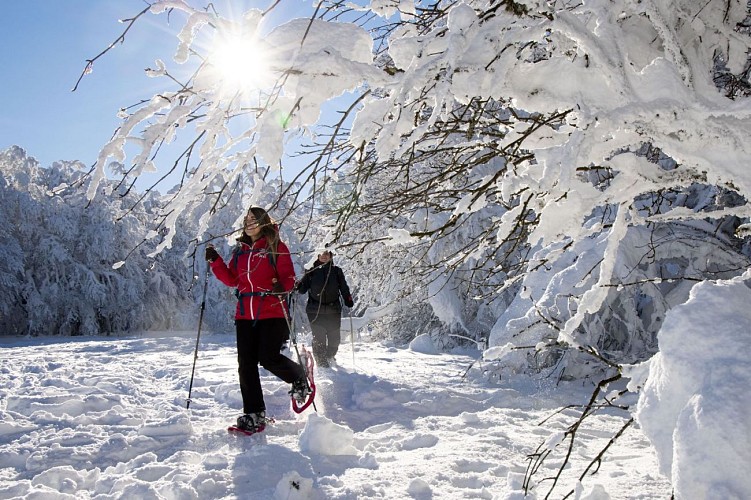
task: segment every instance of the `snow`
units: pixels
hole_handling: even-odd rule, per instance
[[[415,238],[410,235],[409,231],[404,229],[400,229],[388,228],[388,235],[390,239],[386,241],[385,245],[403,245],[415,241]]]
[[[410,342],[409,347],[412,351],[424,354],[438,354],[438,351],[435,346],[431,339],[429,334],[421,334],[414,339]]]
[[[409,347],[358,342],[354,354],[343,344],[340,367],[319,373],[319,409],[299,417],[289,413],[285,385],[267,375],[263,383],[277,423],[261,435],[246,439],[224,433],[239,406],[232,338],[216,335],[203,342],[191,410],[182,409],[193,339],[177,335],[123,339],[21,340],[6,343],[0,361],[0,497],[22,498],[67,495],[74,497],[263,498],[457,497],[521,498],[528,456],[539,447],[560,453],[573,412],[551,415],[562,406],[587,400],[587,387],[520,375],[534,356],[557,341],[573,347],[597,346],[599,330],[582,332],[586,319],[599,311],[618,313],[611,299],[626,277],[663,286],[662,275],[641,270],[639,243],[656,240],[663,228],[647,234],[645,224],[670,218],[702,220],[708,213],[693,207],[646,218],[634,205],[642,195],[699,183],[734,187],[741,198],[751,196],[749,99],[725,99],[712,82],[712,53],[720,54],[735,73],[747,63],[748,41],[717,18],[744,19],[746,4],[698,9],[691,1],[630,2],[597,0],[547,15],[516,18],[502,11],[478,23],[478,2],[458,2],[447,14],[447,23],[425,31],[406,25],[394,30],[387,48],[399,72],[391,76],[372,65],[373,38],[363,27],[292,19],[267,35],[277,61],[290,61],[284,91],[239,137],[231,137],[226,119],[236,111],[215,93],[218,82],[198,75],[191,93],[160,93],[123,118],[123,124],[99,153],[88,191],[90,200],[101,192],[110,160],[125,161],[127,144],[137,147],[131,173],[149,172],[156,145],[172,140],[192,109],[203,113],[194,130],[208,133],[194,174],[160,221],[169,233],[150,256],[172,247],[179,216],[222,184],[242,175],[234,149],[255,133],[260,136],[241,154],[277,165],[290,130],[316,125],[323,103],[356,89],[373,89],[357,110],[349,142],[371,144],[381,160],[434,146],[427,133],[457,103],[492,97],[543,115],[570,108],[560,123],[530,131],[529,121],[511,120],[500,147],[523,139],[536,160],[515,165],[498,181],[505,203],[521,192],[541,220],[528,240],[532,267],[503,286],[522,290],[505,305],[486,303],[496,311],[486,353],[441,353],[428,335],[417,336]],[[664,321],[658,336],[660,352],[645,364],[628,368],[631,388],[643,385],[633,426],[616,442],[594,477],[576,478],[629,415],[613,409],[588,418],[558,488],[578,498],[683,498],[751,498],[749,399],[749,275],[742,280],[684,281],[660,295],[649,322]],[[511,234],[525,204],[506,212],[485,196],[465,194],[446,213],[497,219],[497,242]],[[155,2],[153,13],[176,9],[188,15],[178,39],[175,62],[186,62],[199,30],[213,18],[178,0]],[[685,246],[692,232],[684,227],[685,236],[665,244],[687,259],[687,278],[725,261],[718,245]],[[465,297],[443,287],[430,289],[432,310],[442,324],[467,329]],[[667,172],[633,152],[647,141],[681,167]],[[408,17],[416,11],[407,1],[377,0],[370,7],[380,15]],[[590,164],[612,169],[616,176],[606,185],[595,187],[575,170]],[[390,246],[420,244],[407,229],[383,228]],[[608,334],[619,325],[631,335],[643,319],[627,315],[607,325]],[[550,484],[532,477],[532,495],[545,496]],[[615,218],[600,226],[597,210],[613,205]],[[539,320],[548,312],[565,326],[554,331]],[[538,477],[551,477],[561,458],[544,463]],[[587,373],[585,365],[568,360],[568,376]],[[751,213],[746,203],[732,210],[746,220]],[[425,107],[431,115],[416,125],[415,113]],[[535,62],[531,40],[546,56]],[[152,76],[166,74],[165,64],[158,62]],[[524,1],[534,12],[546,2]]]
[[[640,399],[636,415],[646,434],[656,447],[661,471],[671,478],[676,491],[683,498],[748,498],[751,488],[748,466],[751,462],[751,400],[746,395],[751,384],[748,347],[751,336],[751,311],[747,308],[751,300],[751,290],[746,282],[739,280],[701,283],[693,288],[688,302],[669,311],[659,336],[660,352],[647,362],[649,374]],[[736,312],[732,315],[726,314],[731,310]]]
[[[572,417],[554,413],[563,404],[586,401],[590,389],[574,384],[554,388],[549,379],[494,385],[482,377],[478,351],[427,354],[409,348],[374,342],[355,342],[355,367],[349,342],[342,344],[336,369],[317,369],[317,408],[298,416],[290,411],[286,384],[262,371],[268,412],[277,420],[262,433],[251,437],[228,434],[225,429],[236,417],[241,403],[237,381],[234,335],[206,335],[200,342],[190,409],[184,408],[196,339],[191,332],[151,333],[125,338],[3,339],[0,358],[0,498],[318,498],[521,498],[527,455],[544,441],[551,447]],[[564,487],[582,492],[581,498],[666,498],[671,490],[667,479],[659,474],[655,452],[639,428],[630,428],[611,450],[598,473],[577,486],[574,475],[567,475]],[[572,469],[580,471],[627,416],[602,411],[580,431],[578,452],[572,458]]]

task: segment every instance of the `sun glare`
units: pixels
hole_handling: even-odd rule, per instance
[[[270,70],[257,41],[244,37],[236,36],[229,38],[223,38],[216,43],[213,54],[212,63],[223,88],[230,92],[249,92],[256,91],[270,84]]]

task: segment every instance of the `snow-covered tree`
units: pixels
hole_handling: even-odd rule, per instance
[[[99,335],[145,329],[190,329],[195,327],[201,297],[199,292],[190,293],[192,275],[190,254],[196,245],[186,236],[197,232],[198,220],[184,217],[178,220],[183,238],[175,240],[177,247],[162,251],[154,260],[147,255],[154,250],[154,243],[146,237],[154,218],[148,207],[160,206],[156,192],[143,196],[134,192],[114,197],[100,197],[89,203],[81,189],[89,180],[81,165],[75,162],[57,162],[44,169],[20,147],[12,147],[0,153],[0,217],[3,234],[3,262],[0,266],[0,281],[4,285],[0,297],[0,323],[5,334],[41,335]],[[230,315],[226,312],[205,318],[209,327],[220,331],[228,327]],[[214,291],[208,298],[215,301],[220,292]]]
[[[378,309],[406,329],[425,328],[489,341],[488,359],[495,356],[502,372],[538,371],[559,377],[582,377],[649,358],[657,349],[656,335],[670,309],[687,300],[694,283],[740,275],[748,267],[751,182],[747,167],[751,159],[749,87],[749,4],[736,0],[703,2],[655,0],[640,2],[595,0],[583,3],[535,0],[395,1],[348,2],[320,1],[311,19],[294,19],[268,30],[263,23],[266,11],[250,10],[239,20],[177,0],[155,1],[149,11],[184,20],[174,62],[195,65],[187,79],[176,78],[163,60],[148,74],[177,81],[174,91],[153,96],[123,114],[123,124],[99,155],[88,196],[96,195],[110,159],[124,160],[127,141],[139,148],[126,173],[133,177],[150,168],[159,145],[183,130],[195,137],[184,154],[185,180],[173,200],[162,206],[158,223],[165,233],[155,250],[167,249],[175,236],[177,215],[212,199],[258,164],[277,168],[284,160],[284,146],[296,143],[301,132],[313,154],[292,183],[280,187],[271,208],[286,203],[285,218],[299,212],[325,213],[325,228],[302,232],[345,248],[360,277],[361,309]],[[265,55],[266,78],[233,80],[220,71],[227,41],[239,39],[256,44],[242,52],[237,66],[259,53]],[[350,199],[332,195],[341,181],[352,188]],[[333,104],[341,111],[332,119],[325,110]]]
[[[506,369],[557,367],[577,375],[566,346],[585,346],[619,362],[641,360],[655,352],[655,334],[666,310],[685,299],[693,282],[736,274],[748,264],[742,240],[750,185],[741,167],[749,156],[743,133],[748,130],[748,7],[743,3],[593,2],[581,5],[558,2],[372,2],[361,5],[321,2],[312,19],[295,19],[269,30],[264,24],[265,11],[251,10],[238,20],[177,1],[156,1],[149,11],[185,19],[174,61],[197,68],[173,93],[162,93],[123,113],[124,123],[100,154],[89,192],[94,193],[110,158],[123,159],[127,141],[140,148],[126,174],[132,177],[149,168],[156,148],[185,128],[195,137],[186,151],[185,181],[162,211],[161,227],[168,233],[156,249],[168,247],[175,234],[175,215],[211,199],[261,165],[280,166],[284,147],[303,131],[309,156],[294,182],[279,188],[269,207],[285,203],[284,216],[323,209],[328,215],[322,228],[302,229],[313,241],[332,240],[364,269],[362,292],[371,305],[382,305],[375,288],[391,290],[398,299],[390,317],[410,329],[408,317],[480,340],[531,348],[510,354],[503,362]],[[265,63],[251,62],[266,79],[232,80],[221,68],[228,43],[255,43],[234,64],[250,64],[251,55],[264,54]],[[151,77],[175,78],[163,61],[156,61]],[[334,194],[342,182],[353,191],[349,198]],[[325,111],[332,101],[342,110],[333,120]],[[426,299],[433,307],[414,312]]]

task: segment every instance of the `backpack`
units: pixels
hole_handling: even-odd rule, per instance
[[[320,269],[316,276],[311,281],[310,293],[312,298],[322,304],[331,304],[339,301],[339,282],[336,268],[332,266],[328,269]]]

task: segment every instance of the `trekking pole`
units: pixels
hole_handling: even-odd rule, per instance
[[[296,319],[294,310],[295,308],[294,289],[288,293],[288,304],[289,308],[288,312],[290,317],[289,327],[291,332],[295,331],[296,325],[295,323]]]
[[[307,362],[304,364],[298,349],[296,340],[297,334],[292,328],[292,320],[290,319],[290,315],[286,308],[282,295],[278,295],[278,297],[285,319],[290,330],[290,337],[298,362],[303,368],[307,372]],[[316,403],[314,399],[310,401],[315,412],[317,413]],[[305,379],[310,389],[307,373]],[[288,292],[288,296],[290,296],[295,291],[290,291],[292,292]]]
[[[350,330],[352,350],[353,368],[354,371],[356,371],[355,362],[355,353],[354,332],[352,316],[352,310],[353,309],[349,308],[350,315],[349,320],[350,318]]]
[[[353,366],[353,370],[356,371],[355,362],[355,350],[354,335],[355,333],[353,325],[352,314],[352,308],[348,306],[349,312],[350,330],[350,334],[352,353]]]
[[[188,409],[191,401],[191,395],[198,352],[202,323],[205,309],[207,289],[210,273],[210,266],[208,262],[206,264],[206,272],[205,276],[202,300],[199,318],[197,336],[194,353],[193,365],[191,374],[186,409]]]

